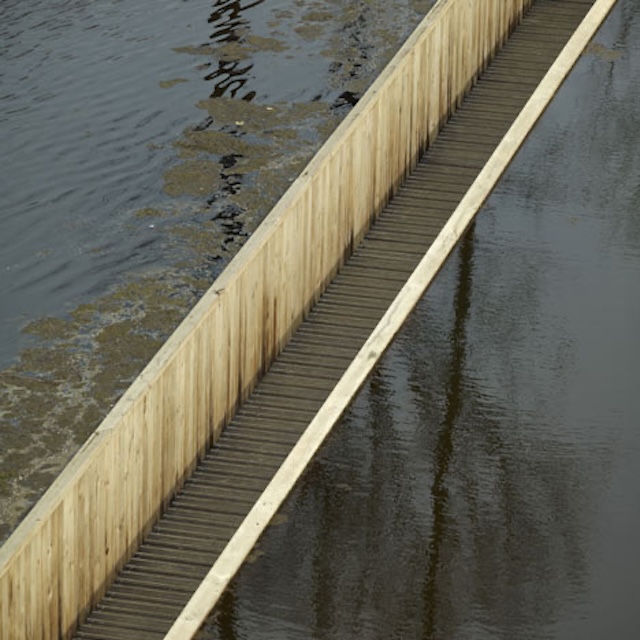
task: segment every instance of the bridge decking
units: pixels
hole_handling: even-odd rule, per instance
[[[211,450],[76,635],[82,640],[163,639],[173,622],[332,389],[431,244],[593,2],[589,0],[538,0],[427,152],[316,305],[223,434],[216,446]]]

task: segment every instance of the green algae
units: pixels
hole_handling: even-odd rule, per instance
[[[200,46],[186,46],[174,47],[172,50],[177,53],[181,54],[209,56],[214,55],[216,51],[215,47],[208,45],[202,45]]]
[[[158,208],[150,207],[145,207],[137,210],[133,213],[134,217],[141,219],[150,218],[165,218],[168,214],[167,212]]]
[[[164,89],[172,88],[174,86],[178,84],[188,82],[187,78],[182,78],[178,77],[180,78],[176,78],[169,80],[161,81],[159,82],[159,86]]]
[[[182,138],[176,141],[175,145],[179,150],[179,157],[186,158],[201,154],[231,155],[250,155],[256,148],[264,147],[263,152],[267,152],[268,149],[266,145],[252,144],[235,135],[225,132],[210,130],[203,131],[187,131]]]
[[[592,55],[598,57],[603,60],[611,62],[617,59],[622,55],[622,51],[608,48],[603,44],[596,42],[591,42],[586,46],[584,53],[588,55]]]
[[[280,52],[288,50],[289,46],[281,40],[275,38],[263,37],[255,35],[248,35],[245,39],[248,46],[254,51],[261,51]]]
[[[201,196],[214,192],[220,185],[220,168],[217,162],[209,160],[187,160],[167,170],[164,174],[164,190],[167,195],[174,196],[192,195]]]

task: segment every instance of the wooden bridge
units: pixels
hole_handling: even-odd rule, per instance
[[[223,274],[0,551],[0,639],[78,638],[85,640],[192,638],[323,440],[433,278],[616,0],[441,0]]]

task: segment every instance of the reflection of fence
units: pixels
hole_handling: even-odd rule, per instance
[[[27,639],[69,637],[79,622],[99,598],[201,456],[228,421],[236,406],[244,399],[359,239],[488,59],[531,0],[440,0],[356,107],[328,141],[236,257],[135,382],[0,551],[0,638]]]

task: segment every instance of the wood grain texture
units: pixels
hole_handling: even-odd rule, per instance
[[[207,447],[212,444],[262,373],[276,357],[298,324],[426,147],[498,45],[530,0],[440,0],[226,269],[141,374],[0,551],[0,637],[35,640],[51,636],[67,638],[109,585],[116,570],[128,559]]]

